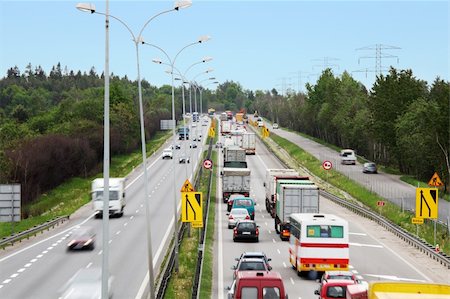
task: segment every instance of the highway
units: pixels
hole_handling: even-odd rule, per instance
[[[76,212],[67,223],[29,240],[13,246],[0,253],[0,299],[47,299],[60,297],[64,286],[80,268],[101,268],[102,240],[102,220],[94,218],[90,203]],[[127,202],[123,218],[110,218],[109,237],[110,255],[109,262],[113,285],[114,298],[138,299],[145,293],[148,279],[147,272],[147,249],[142,166],[127,176],[126,190]],[[155,278],[173,233],[173,223],[174,191],[176,192],[179,209],[180,189],[186,178],[185,173],[191,174],[201,152],[200,146],[206,139],[206,126],[199,125],[197,129],[203,132],[202,143],[198,142],[199,148],[190,150],[189,145],[192,141],[177,141],[183,147],[179,150],[174,150],[175,172],[171,159],[162,160],[160,149],[148,159],[149,189],[151,216],[152,247],[155,273]],[[79,225],[93,227],[97,233],[96,246],[94,251],[66,252],[67,239],[74,227]],[[191,164],[178,164],[178,157],[186,150],[191,160]],[[169,142],[163,147],[169,147]],[[173,181],[174,176],[176,181],[174,186]]]
[[[272,271],[280,272],[282,276],[290,298],[315,298],[314,291],[319,285],[316,281],[316,273],[312,273],[307,277],[299,277],[295,271],[290,267],[288,252],[289,242],[283,242],[274,231],[274,222],[270,215],[266,212],[264,203],[265,195],[263,184],[267,168],[285,168],[282,164],[270,153],[258,139],[255,156],[247,156],[248,165],[252,172],[251,179],[251,196],[257,201],[255,222],[260,226],[260,243],[234,243],[232,239],[232,230],[227,227],[226,205],[222,203],[220,177],[218,180],[216,213],[215,258],[213,297],[218,298],[227,298],[227,292],[226,287],[232,285],[233,277],[231,267],[236,264],[235,258],[245,251],[264,251],[271,260]],[[379,280],[429,281],[447,283],[450,279],[450,271],[442,267],[399,240],[388,232],[371,222],[348,211],[324,198],[320,198],[320,212],[335,214],[348,220],[350,228],[350,265],[352,271],[364,282]]]

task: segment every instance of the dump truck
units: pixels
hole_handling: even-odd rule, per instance
[[[248,132],[242,134],[242,143],[241,147],[246,150],[246,154],[256,154],[256,137],[255,133]]]
[[[266,176],[265,180],[263,184],[265,188],[266,195],[265,200],[266,211],[274,218],[275,214],[276,188],[277,179],[286,179],[290,178],[294,179],[297,178],[301,178],[297,171],[293,169],[266,169]],[[304,177],[304,179],[308,179],[308,177]]]
[[[228,146],[224,148],[224,162],[235,161],[246,161],[246,154],[245,150],[240,147],[236,145],[232,145],[234,146]]]
[[[244,113],[236,113],[235,117],[237,125],[238,124],[243,124],[244,122]]]
[[[229,121],[221,121],[221,135],[225,135],[230,134],[232,127],[232,123]]]
[[[346,293],[346,298],[349,299],[450,299],[450,284],[426,283],[391,281],[375,281],[369,283],[368,287],[359,284],[347,286]]]
[[[279,234],[282,240],[288,240],[290,235],[289,216],[293,213],[319,213],[319,188],[312,181],[305,179],[278,179],[276,185],[276,196],[275,207],[274,224],[276,233]]]
[[[222,177],[222,190],[223,202],[226,203],[231,194],[236,193],[242,194],[246,197],[249,197],[250,193],[250,177],[251,171],[247,168],[226,168],[224,167],[221,173]]]

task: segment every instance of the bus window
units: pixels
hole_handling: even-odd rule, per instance
[[[343,238],[343,228],[342,226],[320,225],[309,225],[311,226],[307,226],[307,237],[321,238]]]

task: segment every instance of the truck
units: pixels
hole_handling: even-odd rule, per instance
[[[124,210],[126,203],[125,190],[125,186],[126,178],[109,178],[109,215],[116,215],[120,217],[123,216]],[[102,217],[103,209],[104,178],[97,178],[92,181],[91,197],[92,195],[93,208],[95,212],[95,217],[98,218]]]
[[[238,129],[236,130],[232,130],[230,131],[230,135],[233,140],[235,144],[241,147],[242,146],[243,134],[247,132],[245,129]]]
[[[223,202],[226,203],[231,194],[235,193],[239,193],[244,195],[245,197],[249,197],[250,191],[250,176],[251,172],[249,168],[228,168],[224,167],[221,173],[222,177],[222,190]]]
[[[226,111],[225,110],[227,117],[228,120],[232,120],[233,119],[233,115],[232,111],[228,111],[230,110]]]
[[[178,130],[179,140],[189,140],[189,128],[187,127],[180,127]]]
[[[236,145],[232,145],[234,146],[228,146],[224,148],[224,162],[235,161],[246,161],[246,155],[245,150],[240,147]]]
[[[228,120],[227,114],[224,112],[223,111],[220,115],[219,119],[221,120],[219,121],[224,121]]]
[[[407,299],[450,299],[450,284],[426,283],[412,282],[390,281],[375,281],[369,283],[368,287],[359,284],[347,286],[345,298],[350,299]]]
[[[278,179],[276,185],[276,192],[275,207],[274,224],[276,233],[280,235],[281,240],[288,240],[290,236],[289,216],[293,213],[319,213],[319,189],[312,181],[304,179]]]
[[[271,271],[238,271],[235,279],[230,287],[228,287],[227,299],[243,299],[247,298],[264,299],[269,299],[273,298],[282,299],[287,299],[288,295],[283,282],[283,279],[279,272]],[[246,296],[250,293],[250,297]]]
[[[247,155],[248,154],[256,154],[256,137],[255,133],[248,132],[242,134],[242,148],[245,149]]]
[[[210,116],[214,116],[215,110],[214,108],[209,108],[208,111],[208,115]]]
[[[244,122],[244,113],[236,113],[235,117],[237,125],[238,124],[243,124]]]
[[[225,135],[230,134],[232,127],[232,125],[230,121],[221,121],[221,135]]]
[[[277,179],[300,178],[300,177],[297,171],[293,169],[266,169],[266,177],[263,185],[265,188],[265,202],[266,210],[274,219],[275,213],[276,189]],[[306,176],[305,179],[309,179]]]

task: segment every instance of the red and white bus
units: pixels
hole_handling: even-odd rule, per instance
[[[341,218],[331,214],[301,213],[290,214],[290,246],[289,248],[290,262],[294,269],[299,273],[303,271],[313,271],[348,270],[349,260],[349,251],[348,222]]]

